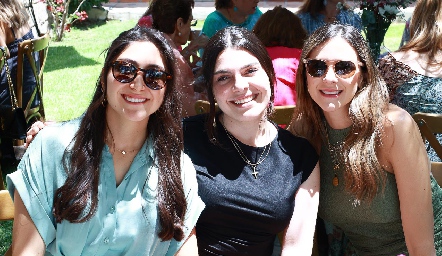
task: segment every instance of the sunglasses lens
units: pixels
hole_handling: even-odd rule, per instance
[[[145,71],[144,79],[146,86],[147,86],[153,90],[159,90],[163,88],[168,77],[166,73],[158,70],[150,69]]]
[[[131,63],[123,62],[118,61],[113,64],[112,70],[114,78],[118,81],[124,83],[128,83],[134,80],[136,73],[136,69]]]
[[[342,78],[348,78],[352,76],[355,72],[356,68],[354,63],[350,61],[340,61],[335,64],[335,71],[336,75]]]
[[[327,70],[327,66],[325,62],[321,60],[309,60],[307,63],[307,71],[311,76],[316,77],[321,77],[325,74]]]

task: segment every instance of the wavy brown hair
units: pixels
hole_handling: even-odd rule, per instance
[[[105,142],[106,116],[106,106],[102,104],[106,92],[101,87],[107,88],[106,76],[110,71],[112,62],[133,42],[151,42],[157,47],[163,59],[166,72],[172,75],[173,79],[167,83],[163,102],[159,109],[149,117],[149,121],[146,128],[150,137],[154,138],[154,145],[155,159],[159,169],[158,188],[157,195],[159,216],[161,229],[158,235],[162,240],[169,240],[173,238],[180,241],[184,238],[183,227],[184,216],[187,207],[181,177],[180,157],[183,149],[183,140],[181,124],[181,105],[177,89],[175,59],[173,51],[160,31],[139,26],[121,33],[112,43],[107,52],[104,66],[96,85],[94,96],[81,121],[79,129],[71,143],[64,153],[63,162],[67,175],[65,183],[55,192],[53,210],[56,221],[67,220],[74,223],[84,222],[90,219],[97,211],[100,163]],[[143,193],[147,188],[147,180],[144,180]]]
[[[253,29],[253,31],[256,35],[266,47],[279,46],[302,49],[304,42],[307,38],[307,33],[303,27],[301,20],[291,11],[281,6],[277,6],[266,12],[259,18]]]
[[[258,59],[260,64],[268,76],[271,90],[270,104],[267,108],[267,116],[271,116],[273,112],[274,88],[274,84],[276,80],[275,74],[272,62],[265,47],[253,33],[244,28],[234,26],[230,26],[220,30],[208,40],[202,59],[201,76],[201,85],[206,89],[209,102],[210,102],[210,109],[208,119],[206,124],[209,138],[212,142],[216,142],[216,130],[213,125],[215,122],[216,115],[215,100],[213,90],[213,79],[216,62],[220,54],[225,50],[229,48],[241,50],[245,50]]]
[[[442,0],[419,0],[416,4],[410,24],[410,41],[401,48],[400,51],[412,50],[420,53],[424,53],[428,54],[429,64],[432,65],[438,65],[442,66],[442,63],[439,59],[439,62],[435,61],[435,58],[442,49]]]
[[[27,24],[29,17],[29,16],[21,1],[17,0],[1,0],[0,3],[0,22],[7,24],[10,27],[16,30],[19,29]]]
[[[372,199],[377,192],[379,181],[384,182],[385,176],[376,154],[376,149],[379,144],[385,118],[384,112],[388,107],[389,100],[387,88],[377,69],[365,40],[357,29],[351,26],[333,23],[325,25],[314,32],[307,40],[302,51],[301,59],[308,58],[312,51],[326,43],[330,39],[339,37],[347,41],[357,52],[359,61],[363,63],[361,70],[362,80],[355,95],[350,104],[348,114],[352,122],[351,130],[345,139],[341,162],[345,165],[344,177],[346,190],[352,193],[359,199]],[[298,102],[289,129],[294,134],[307,138],[319,152],[322,145],[327,145],[325,136],[326,130],[323,111],[310,96],[307,86],[307,75],[305,65],[299,65],[296,80],[296,90],[298,94]]]

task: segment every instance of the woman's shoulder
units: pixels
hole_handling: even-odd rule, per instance
[[[393,104],[389,104],[387,109],[385,112],[385,117],[383,125],[384,129],[383,128],[384,137],[393,139],[394,140],[400,137],[399,139],[405,138],[409,136],[412,131],[417,128],[416,124],[414,120],[410,114],[405,110]]]

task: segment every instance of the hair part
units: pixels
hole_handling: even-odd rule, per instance
[[[89,220],[96,213],[98,202],[98,189],[101,157],[103,148],[105,144],[106,124],[106,105],[102,103],[106,96],[107,81],[106,76],[110,71],[112,62],[116,60],[126,48],[135,42],[151,42],[157,47],[163,59],[166,71],[174,78],[166,84],[163,103],[157,111],[151,115],[147,126],[148,136],[155,138],[153,142],[156,162],[159,170],[157,195],[159,216],[161,229],[158,235],[162,240],[169,240],[173,238],[179,241],[184,238],[183,228],[184,216],[187,208],[181,176],[181,153],[183,149],[183,138],[181,126],[181,104],[177,87],[175,60],[173,50],[160,31],[137,26],[132,29],[121,33],[112,43],[107,52],[104,66],[96,85],[94,96],[81,121],[79,129],[71,143],[64,153],[63,160],[64,167],[67,173],[67,178],[64,184],[55,192],[53,210],[56,221],[67,220],[74,223],[80,223]],[[142,193],[147,185],[146,179]]]
[[[307,40],[302,51],[301,59],[308,58],[313,50],[324,45],[331,39],[340,37],[348,42],[355,50],[360,61],[363,65],[360,69],[362,78],[357,91],[350,105],[348,114],[352,122],[351,130],[345,139],[341,162],[345,164],[344,177],[346,190],[355,195],[357,199],[371,199],[375,196],[380,183],[385,184],[385,174],[377,158],[376,149],[381,142],[381,133],[385,119],[384,111],[388,108],[389,101],[387,88],[377,69],[365,40],[355,27],[337,23],[325,25],[314,32]],[[296,78],[298,101],[289,129],[293,133],[306,138],[312,143],[319,153],[321,145],[328,145],[325,136],[326,131],[324,114],[322,110],[309,94],[307,86],[307,75],[305,65],[299,65]]]
[[[266,12],[259,18],[253,29],[253,31],[256,35],[266,47],[281,46],[301,49],[308,35],[302,24],[302,23],[299,17],[289,10],[281,6],[277,6]],[[290,26],[283,26],[280,24],[290,24]]]

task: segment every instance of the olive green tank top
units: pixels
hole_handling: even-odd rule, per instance
[[[352,244],[359,255],[389,255],[408,254],[403,231],[400,212],[400,206],[395,177],[392,173],[386,171],[386,182],[384,190],[380,184],[377,194],[371,202],[365,201],[359,201],[352,195],[344,189],[344,180],[342,166],[334,172],[331,153],[327,145],[323,145],[321,150],[320,159],[321,188],[320,193],[319,216],[326,221],[342,229],[346,236]],[[433,207],[435,219],[435,241],[438,256],[442,256],[442,190],[432,176],[431,181],[433,196]],[[336,145],[343,142],[350,129],[334,130],[328,125],[330,145]],[[333,180],[336,172],[339,182],[338,186],[333,186]]]

